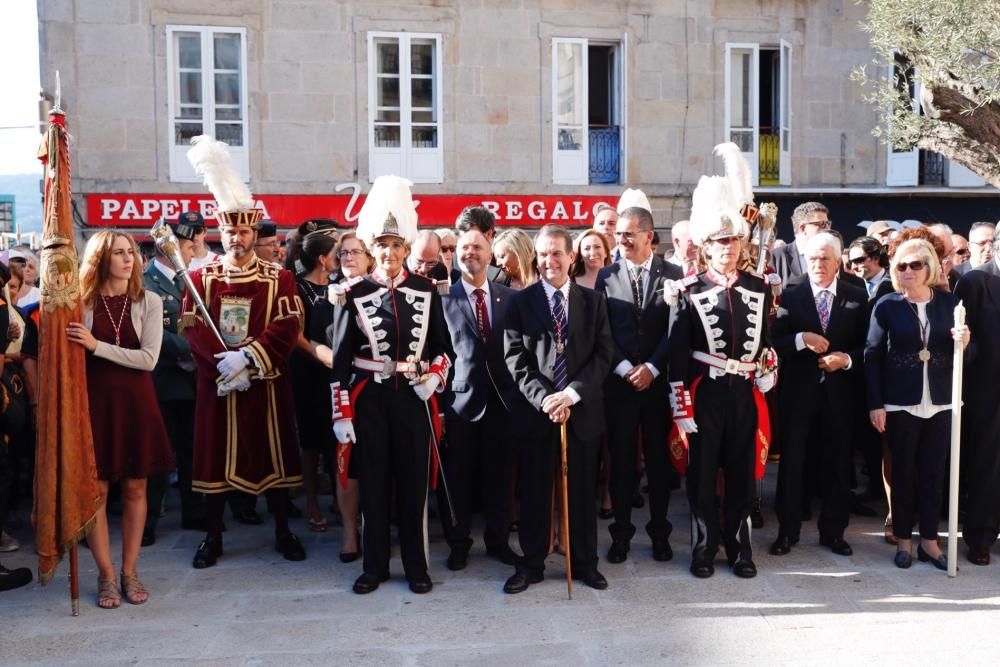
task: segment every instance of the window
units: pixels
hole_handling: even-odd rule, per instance
[[[369,179],[373,181],[378,175],[393,174],[406,177],[415,182],[443,183],[443,157],[440,122],[440,51],[441,35],[410,33],[368,33],[369,94]]]
[[[622,99],[621,45],[616,42],[604,43],[578,38],[554,38],[552,46],[553,184],[621,183],[622,152],[624,131]]]
[[[726,124],[726,140],[737,144],[753,169],[754,185],[791,185],[791,120],[790,99],[791,45],[781,39],[779,46],[769,47],[756,44],[726,44],[725,76]]]
[[[195,26],[167,26],[167,35],[170,177],[173,182],[200,182],[185,156],[193,136],[208,134],[229,145],[235,166],[245,180],[249,180],[249,154],[247,128],[246,61],[246,35],[244,29]]]

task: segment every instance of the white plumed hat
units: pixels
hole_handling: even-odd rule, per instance
[[[692,241],[699,246],[709,240],[730,237],[748,237],[750,232],[748,224],[742,214],[743,206],[753,203],[750,169],[735,143],[724,143],[715,147],[715,154],[723,158],[726,171],[726,176],[702,176],[692,196],[692,207],[689,225],[689,231]]]
[[[263,212],[255,207],[251,192],[234,167],[228,145],[208,135],[198,135],[191,139],[192,146],[187,153],[188,159],[197,175],[201,176],[217,203],[215,216],[220,226],[248,226],[256,229]]]
[[[411,194],[412,182],[396,176],[388,175],[376,178],[359,213],[357,236],[370,247],[375,239],[385,236],[396,236],[411,245],[417,238],[417,216]]]
[[[629,208],[636,207],[644,209],[652,213],[651,205],[647,197],[642,190],[629,188],[624,191],[619,200],[617,206],[617,212],[619,215]]]

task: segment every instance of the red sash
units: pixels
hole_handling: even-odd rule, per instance
[[[348,484],[348,471],[353,445],[355,443],[349,442],[338,442],[336,450],[337,469],[338,481],[342,489],[346,489]],[[360,381],[350,392],[349,400],[352,407],[356,404],[357,398],[362,389],[368,381],[368,377]]]

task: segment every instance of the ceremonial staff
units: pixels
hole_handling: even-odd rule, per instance
[[[572,600],[572,581],[571,548],[569,521],[568,482],[567,445],[567,427],[565,421],[560,424],[561,466],[561,538],[564,544],[566,559],[566,574],[568,599]]]
[[[66,333],[69,323],[83,321],[78,259],[73,242],[74,231],[72,217],[70,155],[65,112],[61,108],[60,81],[57,71],[55,102],[38,156],[44,167],[44,204],[40,276],[39,371],[43,381],[39,384],[35,464],[35,501],[32,515],[35,531],[39,579],[43,586],[52,580],[61,557],[68,551],[70,556],[70,586],[72,615],[79,616],[79,588],[76,544],[89,533],[96,520],[100,499],[87,393],[85,352],[82,346],[71,344]]]
[[[956,339],[954,346],[952,385],[952,410],[949,494],[948,549],[947,556],[949,577],[957,577],[957,547],[960,449],[961,441],[962,389],[964,353],[964,344]],[[963,303],[959,302],[954,311],[954,328],[965,326],[966,312]]]

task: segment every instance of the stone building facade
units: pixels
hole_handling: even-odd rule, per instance
[[[866,35],[857,27],[867,8],[849,0],[317,0],[38,0],[43,88],[52,90],[55,69],[62,72],[62,96],[75,138],[74,186],[88,224],[130,224],[116,216],[126,206],[141,210],[133,227],[191,204],[190,195],[203,192],[183,158],[188,137],[205,131],[227,139],[255,194],[282,196],[283,225],[297,224],[306,214],[350,218],[357,210],[340,200],[364,191],[379,172],[412,177],[417,196],[442,199],[437,211],[478,198],[495,198],[502,213],[511,200],[522,213],[535,197],[563,197],[566,209],[582,206],[581,225],[595,200],[614,201],[625,186],[642,187],[651,198],[659,227],[685,217],[698,176],[722,169],[711,153],[713,145],[731,139],[740,144],[753,164],[762,199],[779,200],[786,214],[798,200],[829,197],[846,203],[869,202],[870,217],[882,217],[879,207],[957,197],[975,208],[985,197],[972,175],[923,155],[891,153],[871,133],[877,117],[849,72],[874,58]],[[512,224],[540,223],[552,218],[551,200],[544,215],[501,221]],[[147,194],[159,204],[128,198]]]

